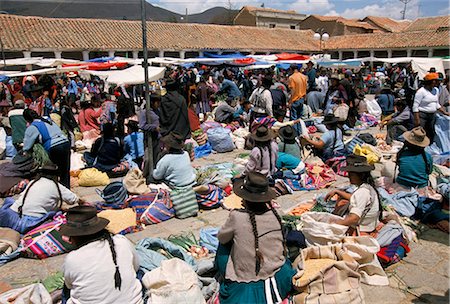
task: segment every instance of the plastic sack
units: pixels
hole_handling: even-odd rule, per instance
[[[82,159],[83,155],[79,153],[71,151],[70,166],[70,171],[75,171],[83,169],[85,166],[85,165]]]
[[[346,104],[339,104],[333,111],[336,118],[341,122],[346,121],[348,116],[349,110],[349,106]]]
[[[234,148],[234,144],[230,135],[231,131],[229,129],[221,128],[213,128],[215,129],[211,129],[207,130],[208,140],[211,145],[213,150],[220,153],[233,151],[235,147]]]
[[[207,156],[212,152],[212,148],[210,144],[211,143],[206,142],[206,144],[199,146],[194,148],[195,154],[195,158],[199,158]]]
[[[142,282],[145,287],[148,291],[149,299],[149,303],[187,304],[194,303],[206,303],[200,288],[198,277],[197,275],[187,263],[179,259],[169,259],[161,262],[161,266],[144,275]]]
[[[368,163],[370,164],[374,164],[378,162],[379,162],[380,157],[376,152],[370,145],[364,144],[361,147],[358,143],[354,148],[353,152],[356,156],[357,155],[366,157]]]
[[[102,172],[95,168],[89,168],[81,171],[78,177],[79,179],[78,184],[79,182],[79,186],[89,187],[98,186],[103,186],[108,185],[110,181],[108,176],[107,174]]]
[[[343,218],[332,214],[321,212],[307,212],[301,215],[301,221],[303,224],[302,232],[304,235],[308,243],[312,245],[326,245],[330,243],[339,243],[344,238],[347,231],[349,227],[332,223],[333,222],[338,219],[342,220]]]
[[[380,119],[381,118],[382,110],[380,106],[376,100],[375,99],[369,100],[370,99],[365,99],[366,106],[369,113],[369,114],[373,115],[378,119]]]

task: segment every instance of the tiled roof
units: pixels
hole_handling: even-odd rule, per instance
[[[81,50],[138,50],[142,49],[141,34],[141,21],[106,20],[92,19],[74,19],[29,17],[9,15],[0,15],[0,34],[2,38],[5,50],[30,50],[34,49]],[[272,29],[252,27],[154,22],[148,22],[147,25],[149,49],[183,50],[243,50],[260,51],[315,51],[319,49],[318,41],[313,40],[313,31],[307,30]]]
[[[333,21],[344,24],[345,25],[351,27],[357,27],[375,30],[378,29],[369,24],[365,22],[362,22],[357,19],[349,19],[338,16],[329,16],[315,15],[311,15],[311,17],[313,17],[319,20],[320,21]]]
[[[386,17],[372,16],[368,16],[362,20],[366,22],[369,21],[373,22],[375,25],[380,27],[387,31],[392,32],[400,32],[402,31],[411,24],[411,20],[396,20]]]
[[[405,31],[414,31],[429,30],[433,30],[444,27],[444,28],[448,28],[450,25],[450,16],[445,16],[429,17],[423,18],[419,18],[412,22],[410,26],[405,29]]]
[[[324,49],[331,50],[347,49],[351,50],[364,49],[412,48],[429,47],[448,47],[449,41],[449,29],[445,30],[431,30],[410,32],[390,33],[383,33],[361,34],[330,37],[330,40],[326,42]]]

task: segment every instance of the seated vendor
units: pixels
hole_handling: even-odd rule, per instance
[[[90,152],[85,152],[83,156],[88,166],[96,168],[101,171],[106,172],[110,171],[119,165],[121,161],[122,157],[122,148],[119,139],[115,136],[114,127],[112,123],[107,123],[103,125],[102,133],[101,137],[96,140],[92,147]]]
[[[396,111],[393,115],[390,115],[384,118],[380,125],[381,130],[387,124],[387,132],[386,143],[390,145],[393,140],[400,140],[401,135],[405,132],[412,129],[413,125],[413,116],[410,109],[407,105],[405,101],[401,100],[394,103]]]
[[[219,104],[215,111],[215,121],[221,123],[225,123],[227,124],[232,122],[234,118],[235,109],[231,106],[234,101],[232,98],[228,97],[226,101]]]
[[[58,169],[56,165],[51,164],[42,167],[38,169],[37,177],[29,184],[16,201],[12,198],[6,198],[4,203],[0,210],[0,227],[9,227],[23,234],[35,227],[52,218],[56,212],[61,210],[61,205],[64,202],[70,205],[76,204],[79,200],[77,196],[67,188],[58,182]]]
[[[271,204],[271,200],[275,198],[276,194],[269,186],[268,179],[263,174],[251,172],[243,179],[236,179],[233,184],[233,192],[242,198],[243,209],[236,209],[231,211],[227,220],[218,233],[219,246],[216,256],[216,264],[220,275],[225,278],[221,282],[219,298],[221,304],[234,303],[281,303],[292,289],[292,278],[295,272],[286,256],[284,244],[284,235],[282,228],[281,217]]]
[[[405,144],[402,149],[398,152],[396,161],[398,168],[398,176],[394,181],[401,185],[408,188],[413,187],[423,188],[428,186],[429,178],[433,168],[433,161],[431,155],[424,150],[430,144],[430,140],[426,135],[425,130],[421,127],[417,127],[409,131],[405,132],[403,136],[405,140]]]
[[[128,135],[124,139],[124,150],[126,159],[130,159],[137,164],[140,169],[142,166],[144,155],[144,133],[139,131],[138,121],[130,120],[127,125],[128,129]]]
[[[285,126],[287,127],[282,127],[279,131],[278,135],[281,141],[278,144],[278,148],[279,152],[281,152],[289,154],[297,158],[301,159],[301,154],[300,147],[296,140],[296,133],[293,127],[291,126]]]
[[[322,135],[320,139],[309,139],[308,137],[304,136],[301,137],[301,141],[303,145],[312,145],[315,150],[315,153],[324,161],[339,156],[345,155],[345,148],[343,140],[343,135],[341,130],[338,126],[338,119],[332,114],[326,114],[322,123],[329,129]]]
[[[70,209],[67,213],[67,223],[61,226],[60,233],[70,238],[70,242],[78,248],[66,255],[63,268],[64,280],[63,299],[70,304],[79,303],[142,304],[142,286],[136,276],[136,272],[139,268],[139,261],[133,246],[127,238],[121,235],[112,236],[106,229],[109,220],[97,217],[96,208],[88,206],[81,206]]]
[[[192,186],[195,182],[196,178],[196,174],[191,164],[188,152],[183,150],[184,144],[184,139],[182,135],[176,132],[171,132],[161,139],[165,146],[160,158],[156,165],[156,168],[153,172],[153,177],[157,180],[162,180],[171,187],[181,187]]]
[[[348,210],[343,220],[334,221],[337,224],[348,226],[353,229],[358,228],[362,234],[369,234],[374,231],[378,225],[381,218],[382,207],[380,201],[378,193],[375,187],[371,172],[374,168],[374,166],[368,164],[365,157],[352,154],[346,157],[347,165],[341,169],[347,172],[351,184],[357,186],[357,188],[352,194],[339,190],[333,190],[326,195],[325,200],[328,200],[336,195],[340,198],[337,200],[349,200]]]
[[[278,146],[273,139],[275,137],[274,133],[265,126],[259,126],[256,131],[252,133],[250,137],[256,143],[250,154],[249,159],[243,171],[243,175],[247,175],[251,172],[255,172],[263,174],[267,177],[272,176],[276,171],[276,164],[277,160]]]

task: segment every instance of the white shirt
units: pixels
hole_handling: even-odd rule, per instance
[[[319,76],[316,80],[316,84],[318,88],[321,92],[326,93],[328,90],[328,85],[329,87],[328,81],[328,77],[326,76]]]
[[[365,210],[371,203],[372,205],[369,210],[366,214],[364,218],[360,219],[359,227],[361,232],[372,232],[376,228],[378,224],[379,214],[379,202],[377,194],[375,190],[370,185],[366,184],[362,184],[352,195],[350,199],[349,213],[357,215],[361,218]]]
[[[269,90],[262,87],[255,89],[249,99],[249,100],[254,106],[251,110],[259,113],[265,113],[269,116],[273,116],[272,106],[273,102],[272,97],[270,90]],[[259,98],[259,103],[258,101]]]
[[[32,181],[20,195],[13,205],[9,208],[17,213],[19,206],[22,206],[22,211],[23,215],[36,217],[40,217],[51,211],[58,211],[59,209],[60,199],[57,187],[53,181],[47,178],[43,177],[35,182]],[[57,183],[61,192],[62,200],[71,206],[79,201],[77,195],[72,192],[60,183]],[[23,199],[25,194],[30,187],[24,204]]]
[[[63,268],[64,277],[66,286],[70,289],[70,297],[67,304],[88,304],[92,303],[99,304],[139,304],[143,303],[141,291],[142,289],[140,282],[136,277],[136,273],[139,267],[139,262],[135,251],[128,239],[121,235],[115,235],[113,239],[117,256],[117,261],[121,278],[121,289],[116,289],[114,280],[115,268],[112,258],[112,254],[108,242],[104,240],[95,241],[69,253],[66,257]]]
[[[412,109],[414,113],[415,112],[434,113],[440,109],[441,105],[439,103],[439,89],[435,88],[433,88],[433,92],[436,94],[433,94],[429,91],[423,87],[416,92]]]

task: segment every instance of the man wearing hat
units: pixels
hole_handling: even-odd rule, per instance
[[[251,171],[244,179],[236,179],[233,183],[233,190],[236,195],[242,198],[243,204],[243,209],[231,211],[227,220],[218,233],[219,245],[217,256],[218,272],[226,278],[221,284],[219,297],[221,303],[275,303],[286,297],[292,287],[292,278],[295,272],[286,257],[284,250],[284,235],[282,228],[280,216],[270,203],[276,197],[276,193],[270,188],[267,176]],[[273,296],[272,290],[279,296]],[[263,284],[270,281],[272,284]]]
[[[325,196],[325,201],[336,195],[340,196],[340,200],[345,200],[349,201],[347,212],[343,212],[345,216],[344,219],[335,221],[336,224],[344,225],[354,229],[359,229],[360,233],[364,235],[374,232],[381,219],[382,209],[378,193],[375,186],[374,181],[371,175],[371,171],[374,170],[374,166],[369,164],[364,156],[360,156],[352,154],[346,157],[346,165],[341,169],[347,172],[351,184],[358,188],[351,194],[341,190],[332,190]]]
[[[79,88],[75,80],[76,75],[74,72],[70,72],[67,76],[68,76],[68,79],[66,84],[68,92],[67,90],[69,105],[71,108],[76,101],[77,101],[77,97],[79,92]]]
[[[250,120],[250,129],[251,131],[251,126],[254,120],[259,117],[273,116],[273,107],[272,109],[273,102],[272,95],[270,91],[270,88],[273,83],[272,79],[269,75],[263,78],[261,87],[255,89],[249,99],[253,106],[251,113]]]
[[[439,77],[437,73],[429,73],[425,75],[423,83],[423,87],[418,90],[415,95],[412,110],[414,114],[414,123],[416,127],[421,126],[425,131],[432,144],[434,139],[435,132],[434,127],[436,119],[436,112],[439,111],[445,115],[450,115],[445,110],[439,103],[439,91],[436,87],[437,81]]]
[[[171,187],[184,187],[191,186],[195,183],[196,175],[191,163],[189,153],[183,150],[184,146],[184,136],[176,132],[171,132],[160,139],[164,144],[164,151],[162,152],[162,156],[157,163],[154,171],[153,172],[153,177],[157,180],[161,180],[167,183]]]
[[[67,222],[62,225],[59,232],[63,235],[69,237],[71,242],[77,249],[69,253],[65,258],[63,269],[65,290],[62,297],[69,303],[81,303],[142,304],[142,287],[136,276],[139,266],[137,255],[131,243],[122,235],[112,236],[107,228],[110,221],[97,216],[96,208],[89,206],[78,206],[68,210],[66,217]]]
[[[396,163],[398,167],[398,177],[394,180],[399,184],[410,189],[411,187],[416,188],[422,188],[428,186],[429,175],[432,171],[433,163],[431,155],[424,150],[430,144],[430,140],[426,135],[425,130],[421,127],[417,127],[402,134],[405,140],[405,144],[397,154]]]

